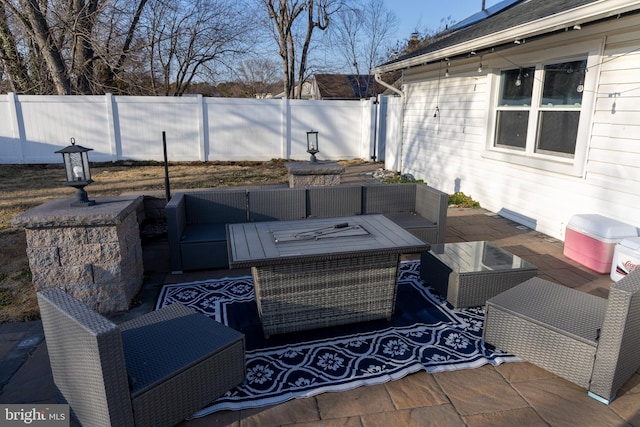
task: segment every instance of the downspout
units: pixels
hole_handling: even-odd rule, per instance
[[[401,139],[398,152],[399,160],[398,164],[399,168],[399,172],[402,173],[403,158],[402,154],[403,144],[404,143],[403,138],[404,109],[405,96],[404,92],[383,81],[379,73],[374,73],[374,77],[377,82],[381,85],[390,90],[394,92],[400,96],[402,100],[402,105],[400,123],[400,131]]]
[[[392,90],[393,91],[399,95],[399,96],[404,97],[404,93],[400,90],[385,82],[381,79],[380,74],[376,73],[374,75],[375,80],[380,84],[388,89]]]

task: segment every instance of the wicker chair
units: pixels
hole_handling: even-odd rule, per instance
[[[608,300],[534,277],[488,300],[486,304],[486,314],[483,337],[486,342],[519,357],[587,389],[589,396],[607,404],[614,400],[616,393],[640,366],[640,272],[639,268],[618,282],[611,285]]]
[[[37,293],[53,377],[61,397],[69,403],[72,413],[83,426],[167,426],[174,425],[245,380],[244,335],[182,305],[174,304],[124,323],[116,325],[60,289],[51,289]]]

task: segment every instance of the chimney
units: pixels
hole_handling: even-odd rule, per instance
[[[482,4],[481,9],[483,12],[485,9],[485,0],[482,0]]]
[[[408,43],[407,50],[411,51],[418,47],[419,43],[419,33],[417,32],[413,32],[410,39]]]

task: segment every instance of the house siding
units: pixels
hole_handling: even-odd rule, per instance
[[[586,31],[558,35],[533,43],[515,61],[506,59],[507,53],[469,59],[450,66],[450,77],[444,77],[445,63],[406,70],[403,90],[406,95],[403,127],[402,172],[410,174],[445,192],[461,191],[477,200],[484,207],[551,236],[564,240],[566,226],[572,215],[583,213],[598,213],[640,227],[640,30],[640,18],[633,16],[616,21],[595,25]],[[494,124],[491,99],[494,85],[501,68],[514,66],[510,62],[523,63],[562,58],[545,56],[563,51],[567,55],[583,52],[585,44],[601,46],[602,54],[597,65],[588,70],[596,79],[593,107],[584,112],[590,118],[586,154],[582,174],[567,175],[501,161],[483,156]],[[477,73],[478,61],[483,61],[484,73]],[[440,111],[435,118],[436,105]]]

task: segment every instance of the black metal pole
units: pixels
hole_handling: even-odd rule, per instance
[[[164,159],[165,177],[165,195],[167,203],[169,202],[171,198],[170,191],[170,187],[168,169],[167,149],[166,140],[166,132],[164,131],[162,132],[163,144]]]

